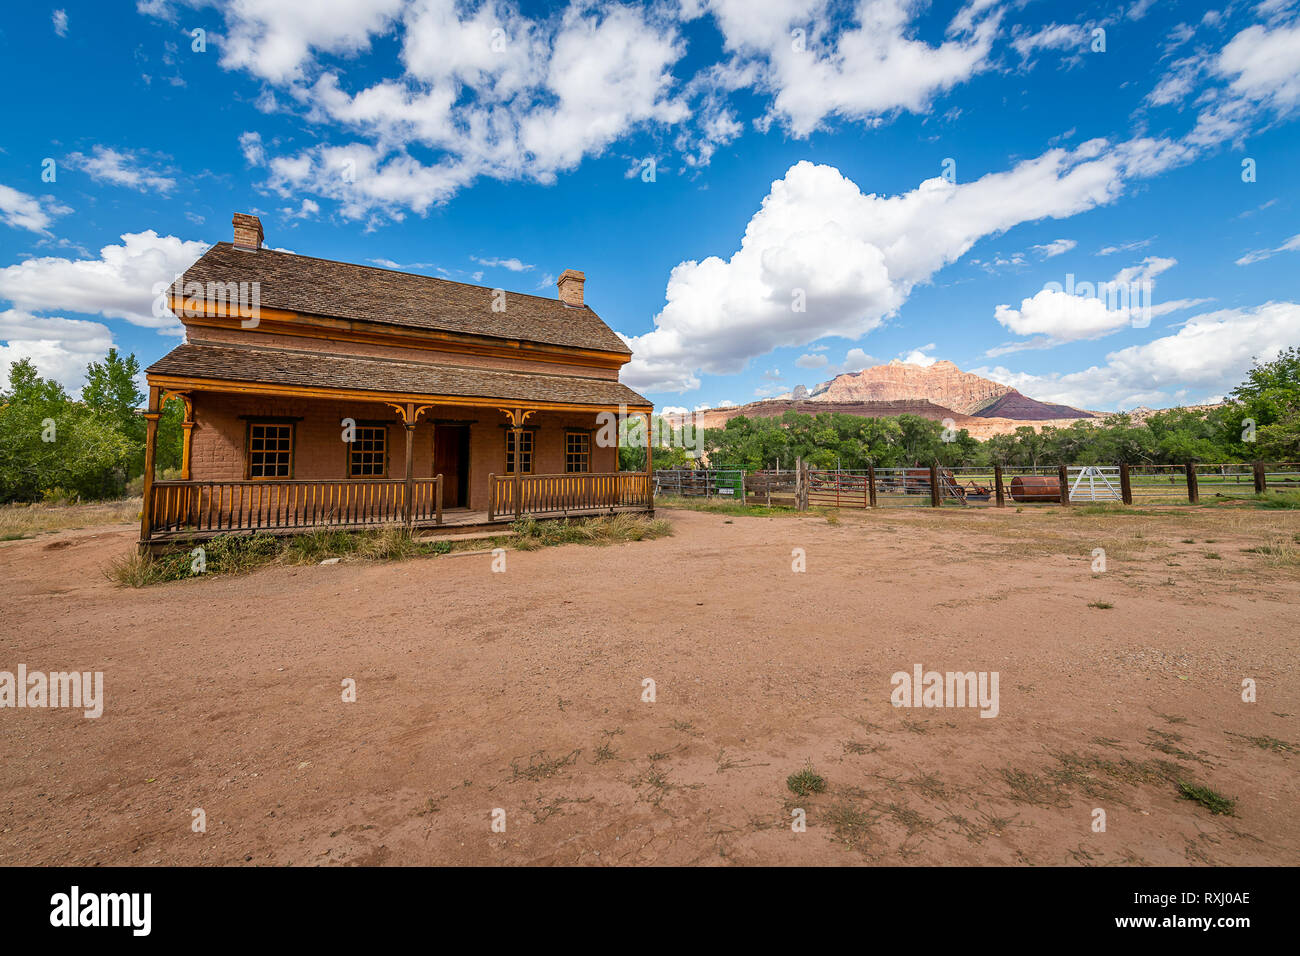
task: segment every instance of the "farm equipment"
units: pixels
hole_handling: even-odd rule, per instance
[[[1031,476],[1017,476],[1012,479],[1009,489],[1012,499],[1017,502],[1044,502],[1060,500],[1060,485],[1058,476]]]

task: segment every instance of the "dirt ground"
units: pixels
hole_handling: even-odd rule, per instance
[[[1300,512],[1180,508],[1167,514],[1077,515],[1054,509],[972,513],[915,511],[748,517],[661,510],[676,526],[673,537],[604,548],[574,545],[508,554],[505,573],[492,573],[490,554],[288,568],[124,590],[109,584],[100,569],[133,543],[129,527],[68,531],[0,544],[0,670],[102,670],[107,702],[99,720],[68,710],[0,709],[0,864],[1294,864],[1299,862],[1300,566],[1246,550],[1266,542],[1295,556]],[[890,675],[924,669],[999,673],[999,715],[989,720],[970,708],[894,708]],[[1207,786],[1236,800],[1235,816],[1217,815],[1178,794],[1179,781]],[[786,777],[809,766],[826,780],[825,792],[796,797]],[[1106,549],[1107,571],[1093,573],[1093,549]],[[358,700],[344,703],[341,681],[355,679]],[[1257,703],[1242,702],[1245,678],[1257,682]],[[192,832],[194,809],[205,811],[206,833]],[[793,571],[794,548],[806,552],[806,572]],[[643,701],[643,679],[655,681],[655,702]],[[1094,832],[1095,809],[1106,811],[1105,832]],[[505,833],[492,829],[495,810],[504,811]]]

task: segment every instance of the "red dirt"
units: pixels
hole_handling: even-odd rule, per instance
[[[129,590],[113,587],[99,571],[133,542],[128,528],[68,532],[0,545],[0,670],[103,670],[106,712],[96,721],[65,710],[0,710],[0,864],[479,864],[550,863],[1295,864],[1300,856],[1297,773],[1300,573],[1242,549],[1300,532],[1300,514],[1180,509],[1170,517],[1074,516],[1011,509],[973,514],[923,511],[759,518],[670,511],[674,537],[605,548],[574,546],[509,553],[507,573],[491,573],[489,554],[275,569]],[[1000,716],[984,720],[972,709],[894,709],[889,675],[924,668],[1000,672]],[[1181,778],[1237,798],[1236,816],[1216,816],[1176,793]],[[827,792],[796,798],[785,778],[809,764],[827,779]],[[1091,574],[1092,548],[1107,548],[1109,571]],[[1258,681],[1259,703],[1240,701],[1245,677]],[[791,832],[792,808],[807,810],[808,832]],[[792,548],[806,549],[807,573],[791,573]],[[1244,737],[1278,738],[1291,749],[1264,750]],[[191,833],[191,809],[206,810],[207,833]],[[358,702],[341,701],[342,679],[357,680]],[[657,681],[657,703],[640,701],[645,677]],[[1107,832],[1092,833],[1093,808],[1107,810]],[[491,831],[492,809],[506,810],[506,833]]]

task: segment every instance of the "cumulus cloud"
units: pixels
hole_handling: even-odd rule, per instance
[[[733,68],[755,67],[757,83],[774,94],[767,121],[779,120],[797,137],[807,136],[832,114],[855,120],[877,120],[899,111],[927,112],[936,97],[990,67],[990,55],[1001,17],[998,5],[982,0],[967,3],[948,25],[946,38],[935,46],[916,38],[914,19],[921,5],[909,0],[857,0],[848,26],[837,26],[830,3],[819,0],[786,0],[758,5],[749,0],[717,0],[710,6],[728,50],[734,54]]]
[[[1046,348],[1070,342],[1099,338],[1129,327],[1145,327],[1153,317],[1201,303],[1206,300],[1179,300],[1158,305],[1152,302],[1156,277],[1176,265],[1176,259],[1150,256],[1138,265],[1122,269],[1111,279],[1099,282],[1075,282],[1073,276],[1067,276],[1067,283],[1051,282],[1033,296],[1022,301],[1018,309],[1002,304],[995,308],[994,316],[997,322],[1017,335],[1042,337],[1030,343],[999,347],[988,351],[989,355],[1005,354],[1025,347]]]
[[[976,373],[1011,386],[1042,400],[1102,410],[1199,402],[1210,396],[1223,395],[1242,380],[1254,361],[1270,360],[1282,349],[1300,340],[1300,303],[1272,302],[1253,308],[1221,310],[1197,316],[1184,323],[1178,332],[1107,354],[1105,364],[1070,373],[1042,375],[1019,373],[1001,367],[972,369]]]
[[[8,226],[24,229],[46,236],[51,235],[48,228],[54,218],[72,212],[71,207],[58,203],[51,195],[38,198],[0,184],[0,219]]]
[[[72,312],[120,319],[169,334],[181,334],[182,328],[174,316],[157,317],[153,313],[155,283],[173,281],[209,247],[202,241],[187,241],[150,231],[122,234],[120,244],[103,246],[97,259],[32,258],[0,270],[0,298],[11,301],[18,309],[30,312]]]
[[[7,388],[9,372],[12,363],[24,358],[31,359],[42,375],[56,380],[72,391],[84,384],[86,366],[93,361],[100,361],[114,343],[110,330],[101,323],[57,317],[40,317],[15,309],[0,311],[0,382]]]
[[[1094,139],[1073,150],[1058,149],[971,182],[956,185],[938,176],[897,197],[866,194],[834,168],[801,161],[774,183],[730,259],[716,257],[679,263],[669,275],[665,307],[655,318],[655,330],[627,339],[635,357],[623,374],[630,385],[653,391],[685,391],[699,386],[699,373],[732,374],[743,370],[749,360],[778,347],[801,347],[828,335],[856,339],[878,327],[906,301],[913,288],[965,253],[980,239],[1028,221],[1066,217],[1115,200],[1130,178],[1147,175],[1185,159],[1185,154],[1167,141],[1141,139],[1113,145]]]

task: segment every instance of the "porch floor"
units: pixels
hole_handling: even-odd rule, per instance
[[[332,529],[351,531],[373,530],[391,526],[379,521],[354,524],[304,524],[285,527],[259,527],[210,531],[179,530],[175,531],[154,531],[147,543],[151,548],[159,548],[181,541],[202,541],[228,534],[246,534],[259,533],[281,535],[307,534],[317,530]],[[444,509],[442,524],[437,524],[431,519],[415,521],[413,532],[418,536],[423,537],[433,534],[449,533],[453,535],[465,531],[503,528],[515,520],[514,513],[494,516],[490,521],[488,511],[459,507]],[[526,515],[541,521],[580,517],[596,517],[619,513],[645,513],[649,511],[642,505],[631,507],[600,507]]]

